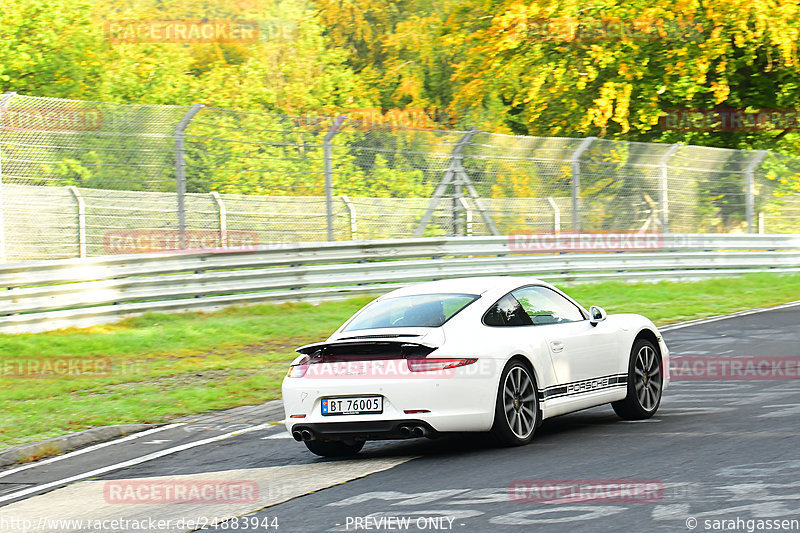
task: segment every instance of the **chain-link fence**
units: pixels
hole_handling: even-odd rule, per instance
[[[172,249],[311,241],[572,231],[752,232],[800,232],[800,160],[771,152],[574,138],[546,138],[493,134],[476,131],[425,130],[376,124],[340,117],[301,117],[194,106],[125,105],[23,96],[10,93],[0,96],[0,261],[20,261]]]

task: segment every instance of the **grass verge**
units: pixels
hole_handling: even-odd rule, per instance
[[[183,415],[262,402],[280,397],[280,384],[295,347],[323,339],[372,298],[364,297],[344,301],[307,304],[260,305],[230,308],[214,313],[148,314],[109,325],[36,334],[0,335],[0,450],[41,439],[101,425],[160,422]],[[645,315],[660,325],[782,303],[800,299],[800,275],[757,274],[734,278],[689,282],[636,283],[612,282],[576,285],[565,290],[587,308],[593,304],[602,306],[610,313],[632,312]],[[37,377],[48,364],[85,364],[87,368],[99,360],[110,362],[109,371],[72,377]]]

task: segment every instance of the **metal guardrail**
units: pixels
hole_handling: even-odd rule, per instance
[[[220,249],[11,264],[0,266],[0,299],[0,333],[34,332],[106,323],[150,311],[210,310],[233,304],[330,299],[383,292],[411,282],[456,277],[503,274],[532,275],[548,281],[581,282],[612,279],[635,280],[680,279],[738,275],[751,272],[800,272],[800,235],[694,234],[671,234],[655,237],[647,251],[604,252],[548,250],[546,238],[533,245],[521,236],[430,238],[260,246],[249,249]],[[597,235],[588,234],[588,243]]]

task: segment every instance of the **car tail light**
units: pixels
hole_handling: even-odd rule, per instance
[[[410,371],[414,372],[439,371],[464,366],[475,363],[478,359],[474,358],[408,358],[407,364]]]
[[[304,377],[310,365],[306,364],[297,364],[299,365],[294,365],[290,367],[288,372],[287,377],[294,378],[300,378]]]
[[[322,357],[317,357],[305,356],[294,364],[290,366],[287,377],[294,378],[300,378],[304,377],[310,365],[313,364],[323,362]]]

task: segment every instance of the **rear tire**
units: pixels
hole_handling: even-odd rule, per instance
[[[641,420],[649,418],[655,414],[660,404],[663,386],[663,372],[661,364],[661,357],[652,342],[644,339],[635,341],[631,351],[628,372],[627,395],[624,400],[611,403],[613,409],[621,418],[629,420]]]
[[[530,369],[521,360],[513,359],[506,366],[501,374],[500,383],[496,400],[494,424],[490,433],[502,444],[508,446],[519,446],[527,444],[532,440],[534,432],[540,421],[537,391],[535,379]]]
[[[326,457],[344,457],[356,455],[364,447],[365,441],[320,441],[312,440],[304,442],[308,450],[319,456]]]

